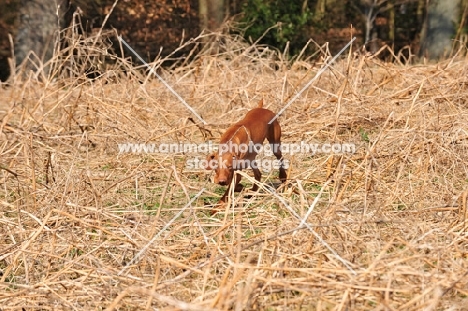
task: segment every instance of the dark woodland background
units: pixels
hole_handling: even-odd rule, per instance
[[[149,62],[159,55],[164,56],[169,54],[183,42],[197,36],[202,30],[229,32],[243,35],[248,41],[253,42],[260,39],[259,43],[269,45],[280,50],[290,57],[297,55],[310,39],[321,45],[328,41],[331,53],[335,53],[353,37],[357,37],[356,44],[371,53],[376,53],[384,46],[390,47],[380,57],[390,61],[395,54],[405,61],[423,59],[436,60],[447,57],[466,45],[466,23],[468,0],[299,0],[295,1],[281,0],[175,0],[168,1],[126,0],[0,0],[0,80],[5,81],[13,68],[31,56],[30,51],[34,52],[40,60],[48,60],[52,55],[52,43],[58,38],[57,33],[74,23],[79,32],[89,34],[99,31],[108,15],[104,29],[113,30],[133,46]],[[308,45],[307,53],[312,54],[317,45]],[[189,47],[176,55],[181,56],[188,52]]]

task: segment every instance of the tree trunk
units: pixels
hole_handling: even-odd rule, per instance
[[[209,18],[209,24],[208,26],[210,30],[217,30],[222,24],[224,20],[225,14],[224,0],[208,0],[209,6],[208,10]]]
[[[200,22],[200,30],[204,31],[202,30],[208,29],[208,22],[209,18],[208,13],[208,0],[199,0],[199,10],[198,10]]]
[[[322,20],[325,15],[326,9],[326,0],[318,0],[315,7],[315,19],[318,20]]]
[[[225,0],[199,0],[199,9],[200,27],[202,31],[206,29],[212,31],[216,31],[220,27],[224,20],[226,10],[225,5]]]
[[[389,32],[388,35],[388,39],[391,45],[392,49],[394,49],[395,37],[395,11],[394,0],[390,0],[387,5],[388,5],[389,16],[388,21],[388,28]]]
[[[422,27],[425,17],[426,0],[418,0],[417,9],[416,16],[417,14],[417,19],[418,27]]]
[[[459,1],[453,0],[430,0],[428,8],[428,12],[425,26],[426,30],[425,38],[422,38],[422,54],[430,59],[438,60],[449,56],[452,49],[452,38],[455,34],[455,25],[457,25],[459,21],[460,5]]]
[[[369,7],[365,15],[365,44],[369,44],[369,42],[371,39],[371,31],[372,33],[374,19],[373,18],[373,7],[370,8]]]
[[[58,39],[58,32],[61,28],[63,13],[66,8],[66,1],[62,0],[21,0],[19,15],[19,25],[17,34],[15,38],[14,50],[15,52],[15,61],[17,66],[28,60],[31,61],[26,65],[28,69],[35,70],[42,68],[43,64],[52,58],[54,49]],[[43,68],[45,75],[49,69]],[[32,51],[33,56],[29,56]]]

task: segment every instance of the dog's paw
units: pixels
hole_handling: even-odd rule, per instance
[[[225,210],[227,206],[227,203],[223,202],[224,201],[219,201],[210,212],[211,217],[212,216],[216,214]]]

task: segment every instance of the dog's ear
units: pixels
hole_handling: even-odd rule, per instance
[[[211,170],[216,169],[218,164],[217,162],[215,153],[208,155],[206,159],[205,167],[203,167],[207,170]]]

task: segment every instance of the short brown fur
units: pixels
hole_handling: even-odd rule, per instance
[[[224,186],[228,186],[224,194],[221,198],[218,204],[218,208],[222,207],[226,202],[226,198],[229,192],[232,181],[235,177],[234,188],[236,192],[242,191],[243,186],[239,183],[242,177],[234,172],[243,168],[242,164],[240,168],[238,163],[255,163],[257,152],[252,148],[244,152],[239,151],[238,148],[232,148],[225,152],[221,151],[221,146],[229,144],[235,147],[244,144],[248,145],[252,143],[255,145],[262,144],[266,138],[271,145],[273,153],[280,162],[279,175],[281,182],[286,181],[286,172],[283,166],[281,148],[281,128],[276,118],[270,125],[269,122],[275,117],[275,113],[267,109],[263,108],[263,100],[261,100],[256,108],[249,111],[244,118],[227,129],[227,130],[221,137],[218,151],[208,156],[207,161],[208,164],[206,168],[215,170],[214,182]],[[253,171],[255,179],[260,182],[261,178],[261,173],[259,169],[250,165]],[[252,190],[257,192],[258,186],[254,183]]]

